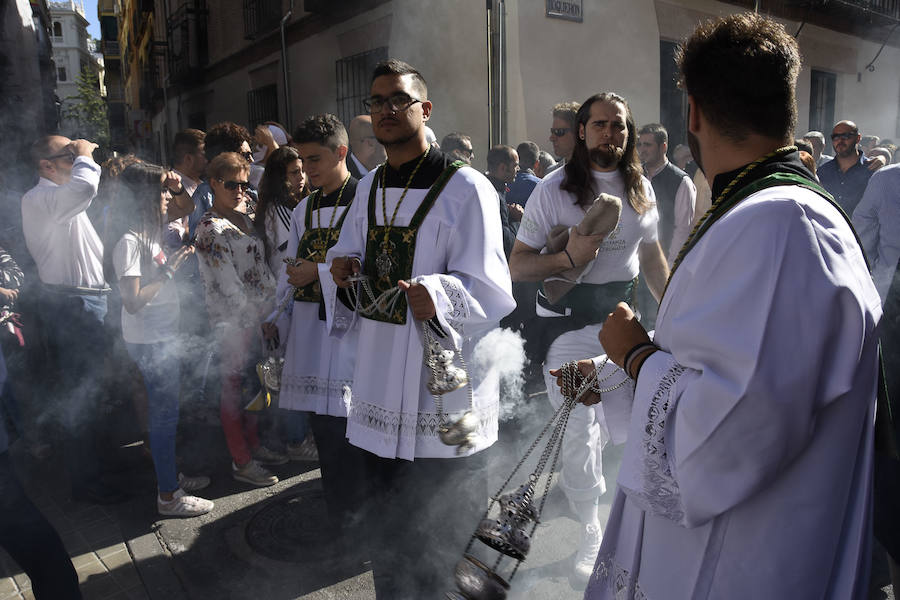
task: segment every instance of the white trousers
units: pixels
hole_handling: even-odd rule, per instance
[[[591,407],[578,403],[571,412],[563,439],[560,459],[562,464],[559,485],[571,502],[582,502],[598,498],[607,490],[602,471],[601,449],[610,438],[600,403]],[[549,370],[557,368],[568,361],[592,358],[605,353],[598,339],[601,324],[589,326],[562,334],[550,345],[544,365],[544,375],[549,400],[555,411],[564,401],[555,378],[549,375]]]

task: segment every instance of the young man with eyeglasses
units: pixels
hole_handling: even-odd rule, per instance
[[[101,480],[98,456],[94,445],[98,436],[99,399],[101,394],[103,356],[108,349],[102,323],[107,311],[107,295],[110,291],[103,274],[103,245],[86,213],[97,192],[102,168],[91,157],[98,145],[83,139],[71,140],[61,136],[46,136],[32,143],[31,157],[40,177],[39,183],[22,197],[23,230],[26,244],[36,264],[42,285],[39,306],[53,356],[58,362],[45,373],[53,390],[53,408],[65,434],[65,457],[74,497],[100,503],[124,501],[125,495],[107,485]]]
[[[470,528],[484,509],[487,490],[485,450],[497,440],[499,382],[471,369],[470,385],[442,395],[446,420],[455,421],[470,410],[477,427],[469,446],[446,445],[438,435],[442,418],[427,384],[432,372],[423,365],[426,330],[447,349],[453,349],[469,361],[476,342],[515,307],[503,248],[497,194],[484,175],[444,154],[426,140],[425,123],[433,111],[421,73],[402,61],[391,59],[375,67],[368,101],[375,134],[386,150],[388,162],[362,179],[336,245],[329,250],[325,261],[331,264],[332,281],[321,280],[329,328],[336,335],[348,326],[359,306],[359,333],[347,429],[348,442],[365,451],[364,496],[370,498],[368,520],[372,527],[372,560],[378,599],[428,598],[452,586],[452,570],[465,545]],[[339,302],[338,288],[357,293],[360,304]],[[367,278],[358,285],[347,278],[360,273]],[[424,548],[427,560],[418,560]]]
[[[818,168],[817,174],[822,185],[835,199],[847,214],[851,215],[861,199],[872,173],[870,166],[872,159],[866,157],[858,146],[861,137],[857,127],[852,121],[842,120],[834,126],[831,138],[835,153],[834,159]]]

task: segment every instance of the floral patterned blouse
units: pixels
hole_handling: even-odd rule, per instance
[[[276,281],[266,262],[263,240],[243,231],[228,220],[211,211],[207,211],[200,220],[196,232],[196,248],[204,281],[208,311],[212,325],[226,324],[242,328],[257,327],[272,310]],[[252,232],[252,225],[248,218],[247,226]]]

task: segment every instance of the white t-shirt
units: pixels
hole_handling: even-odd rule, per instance
[[[170,339],[177,335],[179,320],[179,305],[176,285],[174,280],[168,280],[151,300],[135,314],[128,313],[123,305],[122,312],[122,324],[123,336],[126,342],[141,344],[154,343]],[[140,239],[138,235],[129,231],[118,242],[113,251],[113,264],[117,278],[137,276],[153,276],[161,263],[165,264],[166,258],[158,242],[152,243],[150,251],[142,261],[141,249],[147,247],[147,242]]]
[[[631,206],[626,198],[623,175],[618,170],[613,172],[592,172],[596,194],[607,193],[622,199],[622,212],[618,226],[601,244],[597,258],[590,264],[582,280],[583,283],[599,284],[617,281],[629,281],[636,277],[640,268],[638,252],[639,243],[651,243],[657,241],[657,230],[658,216],[652,187],[646,178],[642,177],[645,194],[654,204],[640,216]],[[545,177],[535,188],[527,204],[516,238],[532,248],[544,248],[550,230],[557,225],[574,226],[581,222],[586,211],[576,204],[576,197],[572,193],[561,190],[560,185],[565,175],[565,169],[558,169]]]

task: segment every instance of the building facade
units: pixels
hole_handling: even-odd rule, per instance
[[[599,91],[617,91],[627,98],[638,123],[661,121],[672,131],[672,147],[683,141],[686,99],[675,83],[674,50],[701,20],[755,7],[781,20],[797,37],[805,60],[798,87],[798,134],[812,128],[828,131],[835,120],[853,118],[864,133],[900,138],[898,119],[900,100],[900,48],[890,39],[874,65],[870,65],[894,24],[900,22],[900,3],[859,0],[817,6],[790,0],[720,2],[716,0],[617,0],[605,3],[585,0],[458,0],[451,2],[408,0],[216,0],[120,0],[133,33],[119,39],[138,60],[123,65],[124,78],[139,78],[148,88],[142,96],[129,95],[128,103],[150,125],[143,130],[155,157],[164,160],[174,132],[186,127],[204,128],[225,119],[251,126],[269,120],[283,122],[290,130],[307,115],[328,110],[347,120],[362,111],[373,64],[392,55],[419,67],[428,82],[434,109],[430,123],[439,138],[454,130],[469,134],[482,160],[489,145],[532,140],[549,151],[550,109],[558,101],[582,100]]]
[[[103,69],[102,56],[97,52],[87,32],[88,22],[85,16],[83,0],[68,0],[48,3],[51,22],[51,37],[56,74],[56,93],[60,100],[60,134],[69,136],[77,134],[78,125],[66,117],[66,112],[74,103],[73,99],[78,93],[78,78],[82,71],[92,68],[96,73],[98,86],[102,86],[102,73]]]

